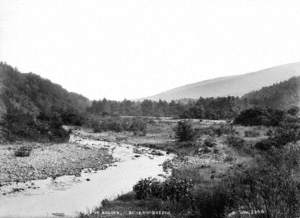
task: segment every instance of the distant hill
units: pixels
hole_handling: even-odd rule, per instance
[[[85,111],[90,104],[90,101],[86,98],[78,94],[69,92],[59,85],[32,73],[21,73],[17,70],[6,64],[0,62],[0,112],[1,122],[6,124],[7,131],[15,132],[15,135],[23,134],[25,136],[31,137],[31,133],[30,130],[35,130],[34,134],[37,138],[40,133],[56,129],[60,127],[59,123],[63,123],[63,121],[72,119]],[[15,131],[19,128],[18,132]],[[24,132],[28,130],[28,133]],[[2,127],[5,126],[3,123]]]
[[[241,75],[218,78],[195,83],[183,86],[160,93],[156,95],[144,98],[144,99],[157,100],[161,99],[169,101],[172,100],[177,100],[185,98],[192,99],[196,99],[200,97],[213,97],[236,96],[242,96],[249,92],[257,90],[263,87],[271,85],[278,82],[286,80],[294,76],[300,76],[300,62],[296,63],[288,64],[271,68],[251,73]]]
[[[293,106],[300,106],[300,77],[294,77],[289,80],[274,84],[272,86],[264,87],[260,90],[251,92],[243,96],[242,99],[247,101],[249,105],[254,106],[264,107],[268,107],[276,109],[287,109]]]

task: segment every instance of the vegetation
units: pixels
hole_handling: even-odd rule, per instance
[[[238,136],[234,135],[228,135],[226,139],[227,144],[232,147],[237,148],[242,148],[245,143],[245,140],[242,138]]]
[[[229,119],[234,117],[239,111],[239,106],[240,100],[236,97],[221,97],[219,98],[200,98],[199,100],[179,101],[173,101],[169,102],[160,100],[161,101],[157,101],[145,100],[141,102],[136,102],[125,100],[120,102],[112,101],[105,99],[97,101],[93,101],[91,107],[88,108],[88,112],[99,115],[106,115],[114,116],[118,115],[123,116],[147,116],[162,117],[167,116],[185,118],[210,119]]]
[[[186,121],[180,121],[177,124],[176,128],[175,126],[175,136],[176,138],[179,142],[192,141],[195,135],[195,133],[190,122]]]
[[[2,91],[0,101],[2,136],[9,140],[63,141],[68,139],[69,132],[64,129],[63,125],[85,125],[92,128],[96,132],[111,131],[115,133],[125,132],[136,137],[140,137],[144,140],[142,144],[154,148],[164,149],[178,154],[178,167],[172,169],[172,175],[164,181],[160,181],[150,178],[139,181],[133,188],[133,192],[119,197],[117,201],[126,202],[125,206],[129,206],[159,210],[168,210],[176,217],[188,216],[206,218],[212,217],[219,218],[224,217],[232,211],[238,213],[242,210],[259,212],[258,216],[262,218],[296,217],[299,206],[299,184],[297,178],[299,163],[299,150],[295,145],[300,138],[299,108],[295,106],[300,101],[298,89],[300,82],[299,77],[250,93],[242,97],[201,98],[197,100],[177,101],[166,102],[145,100],[141,102],[137,102],[126,100],[120,102],[107,100],[93,101],[90,106],[88,99],[76,94],[68,92],[61,87],[33,74],[23,74],[3,63],[0,66]],[[200,121],[195,124],[187,120],[182,120],[175,124],[165,124],[164,129],[154,129],[155,121],[145,117],[159,117],[168,116],[185,119],[234,119],[233,123],[203,126]],[[244,147],[254,148],[251,154],[243,159],[252,159],[244,165],[240,162],[234,162],[238,155],[236,151]],[[21,146],[13,152],[16,157],[29,157],[32,148],[28,146]],[[146,134],[149,129],[153,132],[158,131],[164,131],[163,140],[158,143],[157,135],[151,138]],[[268,129],[267,136],[254,129],[254,126],[263,126]],[[235,130],[236,124],[250,127],[240,134]],[[114,203],[110,201],[104,201],[102,207],[111,207]],[[174,132],[167,132],[174,127]],[[163,166],[168,167],[166,162]]]
[[[170,210],[173,217],[181,217],[185,216],[189,217],[212,218],[210,217],[224,218],[228,214],[233,211],[238,215],[244,211],[249,213],[252,217],[271,218],[284,217],[288,218],[293,217],[297,217],[299,205],[298,195],[299,195],[298,183],[294,174],[298,170],[299,164],[299,149],[294,147],[286,147],[288,148],[271,150],[269,154],[257,157],[250,167],[233,169],[226,177],[217,182],[212,182],[208,187],[202,179],[193,180],[193,174],[180,174],[185,176],[185,179],[178,177],[175,173],[163,183],[151,178],[140,180],[133,188],[133,193],[122,196],[117,199],[119,206],[123,201],[125,205],[137,205],[145,210],[150,207],[153,210]],[[108,201],[103,204],[104,209],[108,209],[114,206],[114,202]]]
[[[32,147],[26,146],[22,146],[18,148],[14,153],[15,156],[18,157],[26,157],[30,156],[31,150],[32,152]]]
[[[96,132],[112,131],[117,132],[127,131],[132,132],[136,135],[146,135],[147,131],[147,122],[149,122],[149,120],[145,118],[146,119],[135,117],[131,118],[111,117],[106,117],[92,116],[89,119],[86,123],[87,126],[90,127]]]
[[[140,210],[157,210],[170,211],[173,217],[193,217],[208,218],[212,217],[223,218],[230,214],[236,214],[232,217],[244,217],[240,214],[249,213],[248,217],[270,218],[287,217],[297,217],[299,205],[299,160],[300,151],[297,142],[300,138],[298,111],[295,107],[286,111],[256,108],[244,111],[238,116],[244,126],[229,123],[217,124],[204,124],[207,122],[182,120],[175,124],[174,133],[177,140],[152,147],[174,151],[178,156],[173,166],[172,161],[164,163],[164,168],[172,167],[172,175],[164,181],[149,178],[141,180],[133,187],[133,192],[120,197],[114,201],[108,201],[102,206],[103,210],[135,209]],[[252,125],[260,123],[260,127]]]
[[[265,87],[260,90],[249,93],[242,97],[242,99],[247,101],[249,105],[255,106],[258,107],[269,107],[271,108],[285,110],[290,108],[294,106],[297,106],[300,101],[299,89],[300,85],[300,77],[294,77],[290,79],[289,80],[278,83],[268,87]]]
[[[255,130],[247,130],[249,131],[245,131],[244,134],[245,137],[255,137],[253,138],[260,136],[260,132]]]
[[[257,108],[252,108],[242,111],[235,119],[234,123],[246,126],[256,126],[260,125],[267,126],[279,126],[281,122],[285,119],[285,115],[284,111],[267,108],[268,109],[263,108],[259,108],[255,107]]]
[[[159,102],[149,100],[145,100],[141,102],[137,102],[126,100],[120,101],[122,102],[108,100],[106,99],[97,101],[93,101],[91,105],[88,109],[90,113],[103,116],[107,115],[114,116],[155,116],[153,117],[171,116],[178,117],[179,114],[183,113],[185,105],[178,102],[172,101],[169,103],[165,101],[157,101]]]
[[[221,119],[230,119],[234,117],[239,113],[240,109],[240,105],[242,105],[242,103],[238,97],[233,97],[229,97],[207,98],[200,98],[193,104],[185,109],[185,111],[179,116],[182,118],[187,118],[208,119],[216,120]]]
[[[84,97],[77,94],[68,92],[60,86],[31,73],[25,74],[18,73],[18,70],[11,67],[3,63],[0,63],[1,89],[0,109],[2,116],[1,124],[3,133],[2,136],[9,140],[23,139],[32,140],[66,140],[68,137],[68,133],[61,126],[65,124],[77,125],[82,123],[85,111],[89,104],[89,100]]]
[[[299,169],[299,150],[296,148],[291,147],[291,148],[277,150],[277,149],[270,151],[266,157],[257,159],[256,161],[256,165],[242,171],[235,171],[235,175],[228,178],[229,189],[232,194],[232,198],[235,204],[235,208],[238,210],[241,208],[246,211],[259,212],[261,213],[259,217],[267,218],[286,217],[297,217],[299,205],[298,193],[299,195],[298,183],[294,175],[295,170]]]
[[[167,116],[185,118],[208,119],[231,119],[236,117],[243,110],[251,108],[268,108],[284,110],[297,106],[300,99],[298,88],[300,85],[300,77],[294,77],[287,81],[282,82],[269,87],[261,88],[263,89],[247,94],[241,98],[231,96],[227,97],[207,98],[200,98],[197,100],[183,100],[167,102],[162,100],[158,101],[145,100],[141,102],[137,102],[126,100],[120,102],[116,101],[112,101],[105,99],[97,101],[93,101],[91,107],[88,108],[88,112],[99,115],[104,115],[137,116]],[[274,111],[267,110],[263,111],[255,109],[246,113],[258,113],[257,116],[262,116],[251,122],[253,123],[248,122],[248,125],[257,125],[256,123],[266,122],[266,125],[278,125],[269,119],[274,115],[281,116]],[[265,118],[268,120],[261,120]],[[242,115],[246,116],[247,114]]]

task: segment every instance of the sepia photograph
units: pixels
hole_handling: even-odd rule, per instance
[[[94,0],[0,0],[0,218],[300,218],[300,2],[296,0]]]

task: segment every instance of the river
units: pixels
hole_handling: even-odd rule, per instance
[[[172,158],[172,155],[165,155],[161,156],[153,155],[149,152],[143,153],[138,157],[134,151],[134,147],[130,145],[111,143],[98,141],[98,146],[111,146],[112,156],[120,161],[109,167],[107,169],[94,172],[84,170],[79,177],[73,176],[63,176],[55,179],[49,178],[45,180],[36,180],[21,184],[12,184],[14,188],[25,185],[32,182],[38,188],[34,189],[26,189],[22,191],[0,196],[0,217],[56,217],[53,215],[75,216],[80,212],[84,212],[92,209],[100,205],[102,200],[107,199],[112,199],[121,194],[131,191],[134,184],[142,178],[153,177],[159,178],[159,174],[165,174],[161,165],[165,160]],[[144,148],[146,151],[151,149]],[[95,147],[95,142],[92,143]]]

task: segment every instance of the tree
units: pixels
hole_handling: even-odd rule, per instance
[[[194,129],[193,129],[191,124],[190,122],[185,120],[186,121],[180,121],[178,122],[176,127],[175,128],[175,135],[176,139],[180,142],[189,141],[193,140],[193,139],[195,135]]]

